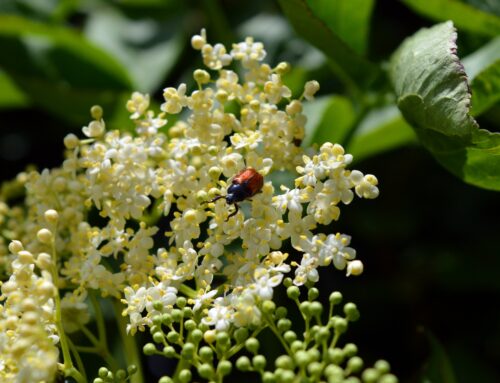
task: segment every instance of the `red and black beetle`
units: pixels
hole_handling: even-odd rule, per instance
[[[238,202],[242,201],[253,196],[261,191],[263,184],[263,176],[253,168],[245,168],[235,175],[230,186],[228,187],[226,196],[217,196],[209,202],[214,202],[222,198],[225,198],[227,204],[232,204],[235,206],[236,210],[227,217],[226,221],[233,216],[236,215],[239,210]]]

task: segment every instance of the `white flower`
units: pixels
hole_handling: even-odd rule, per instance
[[[204,323],[210,326],[214,326],[217,331],[224,331],[228,330],[231,324],[234,313],[234,310],[231,306],[229,301],[226,298],[220,297],[215,300],[213,306],[208,312],[207,316],[202,319]]]
[[[231,56],[236,60],[240,60],[245,68],[249,68],[253,66],[258,62],[264,59],[266,55],[266,51],[264,49],[264,45],[260,42],[254,42],[253,37],[247,37],[244,42],[241,42],[237,44],[233,44],[233,48],[231,51]]]

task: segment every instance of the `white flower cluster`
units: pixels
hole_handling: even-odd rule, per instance
[[[52,266],[50,256],[46,253],[41,253],[35,258],[33,254],[23,248],[21,242],[15,241],[10,244],[9,249],[16,257],[11,265],[12,273],[9,280],[1,285],[0,306],[0,382],[46,382],[53,381],[56,372],[59,353],[55,344],[59,341],[55,324],[55,314],[54,299],[56,290],[49,270]],[[40,271],[40,275],[35,272],[35,264]]]
[[[300,99],[291,99],[291,90],[282,82],[282,74],[290,67],[284,62],[273,68],[261,62],[266,55],[263,45],[248,38],[228,52],[222,44],[209,45],[204,31],[192,38],[192,46],[201,52],[205,64],[211,73],[198,69],[193,75],[199,87],[190,93],[186,84],[165,89],[161,113],[157,115],[149,109],[149,96],[135,93],[126,105],[136,126],[136,135],[107,130],[100,116],[83,129],[85,140],[69,134],[65,139],[68,157],[61,168],[29,175],[27,185],[27,227],[20,226],[13,231],[28,245],[36,248],[33,234],[41,228],[41,214],[50,207],[60,211],[60,220],[56,237],[56,248],[63,262],[59,265],[61,276],[69,286],[75,286],[72,299],[66,300],[81,308],[87,289],[98,289],[102,294],[121,298],[130,321],[128,331],[132,333],[151,325],[154,314],[170,310],[181,293],[202,317],[204,322],[218,330],[259,323],[261,315],[259,304],[273,297],[273,290],[296,265],[294,283],[298,285],[318,281],[317,267],[331,264],[354,275],[361,273],[363,264],[356,260],[348,235],[316,233],[317,224],[326,225],[339,218],[339,203],[350,204],[355,194],[363,198],[375,198],[378,194],[376,177],[347,169],[353,158],[339,145],[324,143],[318,153],[300,148],[306,119],[302,111],[302,98],[312,99],[319,86],[315,81],[308,82]],[[277,191],[268,177],[259,193],[243,204],[240,212],[228,219],[234,208],[222,198],[210,203],[216,196],[224,195],[232,177],[244,168],[252,168],[265,177],[276,170],[296,174],[295,188]],[[287,240],[298,253],[292,256],[279,251]],[[167,130],[167,115],[182,113],[177,122]],[[227,66],[240,63],[243,71],[237,72]]]

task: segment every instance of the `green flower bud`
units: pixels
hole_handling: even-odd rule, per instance
[[[187,303],[187,299],[185,297],[179,296],[178,298],[177,296],[176,303],[177,307],[181,309],[185,307]]]
[[[93,383],[104,383],[105,381],[103,379],[99,378],[95,378],[93,381]]]
[[[347,320],[353,322],[359,319],[360,314],[355,304],[351,302],[349,303],[347,303],[344,307],[344,312],[346,315]]]
[[[321,328],[320,326],[314,336],[314,338],[317,344],[321,344],[322,342],[327,340],[330,336],[330,331],[328,327],[324,327],[322,326]]]
[[[281,319],[286,317],[288,312],[288,311],[285,306],[281,306],[277,308],[275,314],[277,319]]]
[[[286,277],[283,281],[283,285],[287,288],[291,287],[293,285],[293,281],[290,277]]]
[[[384,374],[378,381],[378,383],[398,383],[398,381],[397,377],[392,374]]]
[[[248,329],[247,329],[243,327],[242,328],[238,328],[234,333],[234,338],[238,344],[240,344],[244,342],[248,337]]]
[[[156,343],[163,343],[164,339],[164,334],[158,331],[153,334],[153,341]]]
[[[322,373],[322,369],[323,369],[322,363],[316,361],[311,363],[307,366],[307,371],[312,375],[317,377],[318,376]]]
[[[91,117],[96,120],[98,120],[102,119],[103,114],[103,110],[101,106],[99,105],[93,105],[90,110]]]
[[[251,365],[249,358],[246,356],[242,356],[238,358],[236,362],[236,367],[241,371],[247,371],[250,369]]]
[[[311,315],[316,316],[320,316],[323,310],[323,306],[320,302],[316,301],[315,301],[310,303],[310,309]]]
[[[363,361],[360,357],[356,356],[354,356],[348,360],[347,364],[348,370],[349,368],[351,372],[356,373],[360,371],[363,367]]]
[[[287,296],[291,299],[295,300],[299,298],[300,294],[300,291],[298,287],[293,285],[287,288]]]
[[[165,313],[161,315],[162,320],[162,324],[166,325],[168,326],[172,324],[172,318],[170,314],[166,313]]]
[[[162,351],[163,355],[168,358],[172,358],[176,356],[176,352],[174,348],[175,347],[169,346],[165,346]]]
[[[296,352],[303,349],[304,347],[303,342],[299,340],[295,340],[295,342],[294,340],[290,346],[291,350],[291,351],[295,353]]]
[[[182,319],[182,311],[178,309],[173,309],[171,312],[172,320],[175,322],[180,322]]]
[[[193,312],[191,307],[185,307],[182,309],[183,317],[185,318],[189,318],[193,317]]]
[[[127,371],[129,375],[135,375],[133,374],[137,373],[137,369],[138,370],[136,365],[132,364],[127,367]]]
[[[210,75],[207,71],[200,69],[196,69],[193,74],[193,76],[196,82],[200,84],[205,84],[209,82],[210,80]]]
[[[174,330],[172,330],[167,333],[167,339],[169,343],[176,343],[179,341],[180,335]]]
[[[361,383],[361,381],[358,377],[352,376],[350,377],[348,377],[345,381],[344,379],[343,383]]]
[[[229,375],[231,372],[232,368],[232,364],[230,361],[226,360],[221,360],[223,361],[220,361],[217,367],[217,371],[220,375],[225,376]]]
[[[213,366],[207,363],[202,363],[197,369],[198,373],[202,378],[207,379],[211,379],[214,373]]]
[[[199,343],[203,337],[203,332],[197,328],[193,330],[190,335],[192,341],[196,343]]]
[[[181,356],[189,360],[192,358],[196,351],[196,348],[194,344],[190,342],[188,342],[184,344],[181,351]]]
[[[197,325],[195,321],[191,320],[188,320],[184,322],[184,327],[186,330],[191,332],[192,331],[197,328]]]
[[[340,292],[336,291],[334,292],[332,292],[329,297],[329,302],[333,305],[335,305],[341,303],[342,299],[342,295]]]
[[[174,383],[173,379],[167,376],[165,376],[161,378],[158,382],[159,383]]]
[[[290,344],[291,343],[297,339],[297,335],[294,331],[290,330],[289,330],[285,332],[283,336],[286,342]]]
[[[311,308],[311,302],[307,301],[303,301],[305,302],[301,302],[299,306],[300,311],[307,317],[309,318],[311,315],[310,306]]]
[[[379,378],[380,374],[376,369],[372,368],[367,368],[369,369],[364,370],[362,374],[362,378],[363,382],[369,383],[373,383],[377,382],[378,378]]]
[[[328,360],[332,363],[338,365],[342,363],[344,359],[344,351],[338,348],[329,348],[327,352]]]
[[[341,381],[339,382],[344,382],[344,370],[340,367],[336,365],[330,364],[325,368],[324,373],[325,377],[327,377],[329,383],[332,382],[336,382]]]
[[[293,371],[288,370],[284,370],[281,375],[281,380],[279,380],[283,383],[293,383],[295,379],[295,375]]]
[[[290,320],[286,318],[281,318],[283,319],[279,319],[277,323],[277,327],[279,332],[282,333],[289,330],[290,329],[292,325],[291,320]]]
[[[186,383],[190,382],[192,378],[192,374],[190,370],[188,369],[184,369],[182,370],[181,370],[178,376],[179,381],[182,383]]]
[[[374,367],[377,370],[382,374],[385,374],[389,372],[390,370],[390,365],[387,361],[383,360],[379,360],[375,362]]]
[[[100,367],[102,368],[99,368],[98,372],[98,376],[101,378],[106,378],[108,374],[109,370],[105,367]]]
[[[321,354],[319,350],[311,348],[307,352],[311,361],[316,361],[320,360]]]
[[[223,331],[219,331],[221,332],[217,332],[216,337],[216,341],[218,345],[226,345],[230,343],[230,338],[227,332]]]
[[[297,365],[302,368],[306,367],[310,362],[311,361],[310,358],[309,354],[305,351],[304,350],[300,350],[295,353],[294,354],[294,359]]]
[[[343,351],[346,357],[348,358],[352,357],[356,355],[358,351],[358,349],[356,345],[352,343],[347,343],[344,347]]]
[[[263,371],[266,365],[266,358],[262,355],[255,355],[252,359],[252,363],[254,368],[258,371]]]
[[[150,329],[150,333],[154,334],[153,333],[159,330],[162,323],[162,316],[160,315],[155,315],[152,319],[153,325]],[[155,330],[153,331],[152,329],[154,328]]]
[[[348,323],[346,319],[340,317],[336,317],[336,319],[333,323],[333,328],[334,326],[335,331],[341,334],[346,332],[347,331]]]
[[[291,357],[287,355],[281,355],[275,360],[275,364],[277,368],[280,368],[286,370],[291,370],[295,367],[294,364],[294,363]]]
[[[115,375],[116,379],[120,381],[125,379],[127,375],[126,371],[122,369],[118,369],[120,370],[117,370]]]
[[[160,332],[162,331],[160,326],[158,325],[154,325],[150,327],[150,332],[151,334],[155,334],[156,332]]]
[[[319,290],[317,288],[313,287],[308,290],[308,299],[309,301],[313,301],[319,297]]]
[[[212,359],[213,361],[213,351],[210,347],[206,346],[204,346],[200,348],[199,353],[200,359],[204,362],[210,362]]]
[[[153,303],[153,308],[158,311],[162,311],[164,306],[163,307],[163,303],[160,301],[156,301],[154,302]]]
[[[155,354],[157,350],[155,345],[152,343],[148,343],[143,346],[143,353],[148,356]]]
[[[250,352],[254,354],[256,354],[258,351],[260,345],[259,341],[255,338],[252,337],[252,338],[247,339],[245,342],[245,348]]]
[[[270,314],[274,312],[276,308],[276,306],[274,302],[270,300],[267,300],[263,302],[262,309],[264,313]]]
[[[265,371],[262,376],[262,383],[276,383],[276,379],[275,375],[271,372],[269,371]]]

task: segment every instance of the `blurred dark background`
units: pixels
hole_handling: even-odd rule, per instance
[[[348,301],[355,301],[361,312],[361,320],[353,325],[344,339],[358,344],[361,356],[370,364],[379,358],[387,359],[402,382],[417,382],[439,352],[444,351],[451,363],[458,382],[500,382],[500,252],[498,247],[500,199],[497,193],[469,186],[447,172],[417,142],[356,162],[355,168],[379,177],[381,196],[375,201],[358,200],[342,209],[341,219],[330,229],[352,235],[352,245],[365,265],[365,272],[361,277],[347,278],[341,272],[330,269],[322,271],[319,287],[326,295],[337,288]],[[122,58],[135,74],[131,85],[121,87],[115,97],[107,98],[113,114],[112,128],[124,126],[124,99],[144,78],[144,91],[150,91],[159,103],[163,87],[174,86],[183,81],[190,83],[192,70],[201,62],[189,44],[190,36],[206,26],[210,42],[222,41],[227,44],[250,34],[265,42],[271,65],[285,59],[301,69],[299,79],[317,79],[322,85],[321,94],[340,93],[344,90],[315,50],[295,35],[275,2],[265,1],[241,2],[236,0],[216,1],[97,1],[66,2],[67,9],[58,10],[59,19],[53,19],[53,9],[58,9],[55,1],[8,1],[0,5],[0,13],[19,15],[51,25],[66,25],[105,48],[107,43],[96,37],[105,32],[106,16],[113,27],[137,31],[127,36],[130,48]],[[80,133],[88,118],[91,100],[70,117],[56,111],[59,101],[48,92],[44,102],[23,97],[0,105],[0,175],[2,180],[9,180],[32,163],[40,168],[57,166],[62,161],[63,137],[70,132]],[[373,13],[368,57],[378,62],[386,59],[405,37],[433,23],[416,15],[399,2],[378,0]],[[485,39],[459,32],[459,55],[463,56],[480,46]],[[498,130],[498,104],[478,121],[484,129]],[[151,60],[163,63],[155,78],[147,78],[141,71],[151,71],[150,64],[141,59],[141,51]],[[161,53],[161,41],[170,41],[173,57],[165,57]],[[439,342],[443,348],[432,347],[429,337]]]

